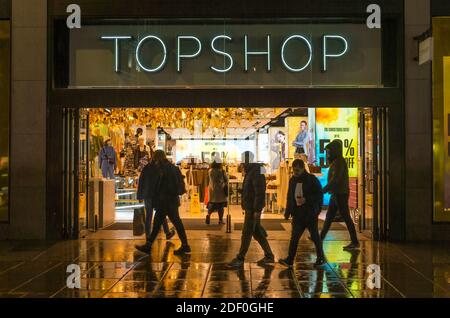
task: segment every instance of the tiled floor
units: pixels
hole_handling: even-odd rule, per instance
[[[44,242],[0,242],[0,297],[24,297],[131,298],[151,297],[232,298],[240,297],[269,298],[335,298],[450,297],[450,249],[448,243],[436,244],[398,244],[373,242],[363,238],[361,249],[352,253],[343,251],[342,246],[346,244],[346,231],[331,231],[328,239],[324,244],[329,264],[318,268],[313,267],[315,256],[313,244],[304,237],[300,244],[294,270],[289,270],[277,264],[272,267],[260,268],[256,263],[263,253],[254,241],[251,246],[244,267],[239,270],[228,269],[224,264],[235,256],[240,244],[240,231],[234,231],[230,235],[220,231],[188,231],[192,253],[182,257],[175,256],[172,251],[180,245],[178,239],[168,242],[161,237],[153,247],[151,257],[135,251],[134,244],[140,242],[132,237],[129,231],[101,231],[87,239],[54,243]],[[269,232],[270,243],[277,258],[286,256],[290,228],[285,231]],[[81,289],[77,290],[66,288],[67,266],[74,263],[81,266]],[[378,264],[381,268],[381,289],[370,289],[367,285],[367,267],[371,264]]]

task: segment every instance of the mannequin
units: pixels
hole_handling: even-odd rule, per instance
[[[150,161],[151,157],[150,153],[150,149],[145,143],[145,138],[141,135],[138,139],[138,144],[135,151],[134,158],[134,165],[135,169],[139,172],[143,171],[142,170],[145,166]]]
[[[110,179],[114,179],[114,172],[117,167],[117,157],[116,153],[114,149],[111,145],[111,139],[107,136],[104,141],[104,145],[99,154],[99,165],[102,171],[102,174],[104,178]]]

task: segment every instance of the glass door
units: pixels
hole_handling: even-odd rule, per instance
[[[90,144],[89,137],[89,113],[85,110],[80,110],[79,121],[79,141],[78,145],[79,149],[79,160],[78,164],[79,168],[78,170],[79,174],[78,181],[79,179],[79,186],[78,184],[79,192],[78,196],[79,200],[79,219],[80,229],[83,230],[87,229],[89,213],[88,215],[88,188],[89,182],[88,173],[90,168],[89,151]]]
[[[78,157],[79,149],[76,140],[79,139],[79,132],[78,111],[71,109],[64,109],[63,114],[63,190],[63,223],[62,227],[63,231],[62,236],[67,239],[78,237],[79,220],[78,218],[79,202],[78,198],[79,190],[78,172],[79,168],[78,163]]]
[[[63,112],[63,200],[63,238],[70,239],[75,239],[79,237],[80,229],[86,229],[88,218],[87,208],[88,178],[89,165],[88,156],[89,152],[88,125],[88,114],[76,109],[65,108]]]
[[[369,109],[362,112],[363,118],[363,147],[364,150],[362,155],[363,169],[363,200],[362,229],[371,232],[373,231],[374,201],[375,181],[374,156],[374,150],[373,117],[373,109]]]
[[[359,229],[369,235],[375,240],[386,239],[388,232],[388,191],[387,187],[388,183],[388,144],[387,139],[388,133],[387,120],[388,112],[386,108],[366,108],[360,110],[360,158],[361,166],[359,182],[360,182],[360,197],[359,207],[361,214]]]

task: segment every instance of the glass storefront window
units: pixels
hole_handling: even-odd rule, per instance
[[[433,58],[433,147],[434,187],[434,222],[450,222],[450,121],[449,123],[450,112],[450,17],[433,18],[434,55]]]
[[[10,126],[9,122],[10,118],[10,21],[6,20],[2,20],[0,23],[0,222],[9,222],[9,139],[9,130]]]

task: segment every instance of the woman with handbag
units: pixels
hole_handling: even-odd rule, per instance
[[[225,172],[222,167],[222,164],[214,161],[211,165],[209,172],[208,171],[209,181],[208,191],[209,201],[207,206],[208,210],[208,214],[206,217],[206,224],[210,224],[210,219],[213,212],[217,211],[219,215],[219,224],[224,224],[223,218],[224,214],[224,209],[227,205],[228,199],[228,178]]]

